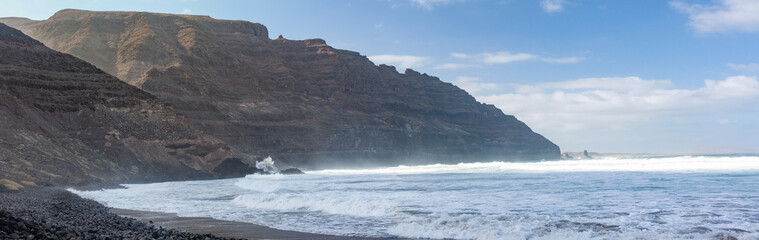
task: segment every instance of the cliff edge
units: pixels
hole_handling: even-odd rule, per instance
[[[284,38],[270,39],[266,27],[260,24],[241,21],[218,20],[205,16],[178,15],[138,12],[98,12],[75,10],[63,10],[46,20],[38,21],[16,18],[0,20],[18,28],[51,48],[76,56],[132,85],[140,88],[171,104],[191,125],[245,153],[263,157],[270,155],[286,165],[312,169],[338,166],[385,165],[439,162],[455,163],[464,161],[560,159],[560,152],[557,146],[511,115],[507,115],[492,105],[480,103],[462,89],[433,77],[408,69],[401,75],[391,66],[377,66],[360,53],[332,48],[322,39],[290,40]]]
[[[0,183],[7,188],[38,185],[78,185],[107,182],[130,182],[194,179],[214,177],[213,169],[226,159],[233,157],[235,153],[222,141],[193,128],[185,118],[177,115],[171,106],[150,94],[123,82],[88,63],[70,55],[54,51],[19,31],[0,23],[0,105]]]

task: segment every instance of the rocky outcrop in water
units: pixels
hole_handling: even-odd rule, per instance
[[[17,18],[5,18],[0,20],[18,28],[54,49],[79,57],[128,83],[151,93],[174,106],[192,125],[244,152],[261,158],[270,155],[285,165],[307,168],[320,168],[336,166],[381,165],[440,162],[481,161],[485,158],[504,160],[559,159],[559,148],[514,117],[503,113],[493,105],[481,104],[462,89],[433,77],[409,69],[400,75],[393,66],[377,66],[360,53],[332,48],[322,39],[290,40],[284,38],[270,39],[266,27],[260,24],[241,21],[219,20],[204,16],[176,15],[139,12],[96,12],[76,10],[62,10],[47,20],[39,21]]]
[[[303,174],[305,173],[296,168],[289,168],[284,170],[283,170],[279,172],[280,174],[287,175],[292,175]]]
[[[0,182],[6,188],[17,188],[21,186],[68,184],[75,185],[101,182],[175,180],[214,177],[212,170],[225,159],[235,154],[227,144],[190,126],[186,118],[177,115],[172,107],[150,94],[123,82],[88,63],[70,55],[57,52],[46,47],[41,43],[4,24],[0,24],[0,127]]]

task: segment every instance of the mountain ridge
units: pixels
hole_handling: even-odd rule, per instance
[[[285,165],[310,168],[440,162],[480,161],[487,158],[512,160],[559,159],[559,147],[533,131],[526,124],[490,105],[480,103],[463,90],[437,78],[408,69],[399,74],[394,67],[383,65],[378,66],[357,52],[332,48],[323,39],[291,40],[283,38],[270,39],[266,27],[260,24],[241,21],[219,20],[206,17],[138,12],[97,12],[78,10],[63,10],[46,20],[0,19],[13,25],[52,48],[81,58],[126,82],[142,89],[169,103],[195,127],[228,143],[242,152],[262,158],[271,155]]]
[[[222,163],[239,155],[220,140],[191,127],[186,119],[176,114],[172,107],[150,94],[116,79],[90,64],[70,55],[53,51],[17,30],[0,23],[0,126],[0,178],[5,183],[14,182],[23,186],[46,185],[80,185],[113,182],[135,182],[210,178],[219,175],[214,173],[214,168]]]

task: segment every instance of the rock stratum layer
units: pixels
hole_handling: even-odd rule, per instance
[[[172,107],[154,96],[124,82],[73,56],[51,50],[41,43],[6,25],[0,23],[0,127],[0,183],[7,188],[16,188],[26,185],[78,185],[90,183],[121,181],[147,181],[192,179],[213,177],[212,170],[223,161],[234,154],[224,142],[193,128],[186,119],[176,114]]]
[[[503,113],[494,106],[480,103],[462,89],[433,77],[410,70],[400,75],[394,67],[375,64],[359,53],[332,48],[320,39],[296,41],[282,38],[270,39],[266,27],[260,24],[242,21],[219,20],[204,16],[176,15],[139,12],[96,12],[76,10],[63,10],[46,20],[40,21],[18,18],[5,18],[0,20],[19,29],[54,49],[79,57],[126,82],[153,94],[172,105],[196,127],[245,153],[263,157],[269,155],[287,165],[308,168],[321,168],[334,166],[381,165],[436,162],[481,161],[485,158],[508,160],[555,159],[560,157],[559,148],[514,117]]]

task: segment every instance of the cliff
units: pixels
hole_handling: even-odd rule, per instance
[[[320,39],[296,41],[282,38],[270,39],[266,28],[260,24],[241,21],[219,20],[204,16],[176,15],[139,12],[96,12],[76,10],[62,10],[43,22],[14,18],[1,19],[52,48],[78,57],[132,85],[140,88],[169,103],[194,126],[246,153],[263,157],[270,155],[286,165],[308,168],[366,165],[389,165],[403,163],[482,161],[484,157],[505,160],[559,159],[559,148],[514,117],[503,113],[493,106],[479,103],[462,89],[433,77],[410,70],[401,75],[391,66],[377,66],[360,53],[332,48]]]
[[[79,185],[91,183],[111,182],[173,180],[207,178],[215,176],[213,169],[226,159],[235,155],[224,142],[191,127],[187,119],[177,115],[172,107],[150,94],[123,82],[88,63],[70,55],[54,51],[17,30],[0,23],[0,127],[0,181],[4,186],[35,185]]]

